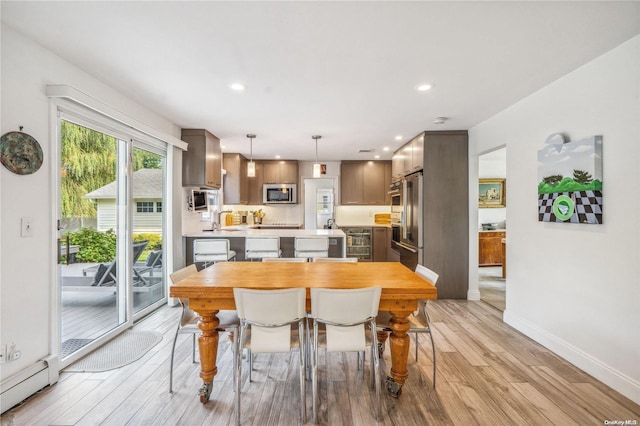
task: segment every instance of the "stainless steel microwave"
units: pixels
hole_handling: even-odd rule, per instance
[[[297,184],[263,184],[263,204],[297,204]]]

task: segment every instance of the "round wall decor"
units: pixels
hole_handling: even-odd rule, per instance
[[[39,170],[43,162],[43,152],[39,143],[31,136],[25,133],[15,131],[6,133],[0,138],[0,161],[8,170],[16,174],[23,175],[31,174]]]

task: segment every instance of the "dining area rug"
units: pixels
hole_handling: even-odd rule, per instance
[[[162,334],[155,331],[140,331],[128,330],[76,362],[67,367],[62,371],[69,372],[98,372],[116,369],[131,363],[141,358],[162,340]]]

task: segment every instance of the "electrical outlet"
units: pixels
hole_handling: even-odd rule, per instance
[[[18,360],[21,356],[21,351],[17,350],[15,350],[10,353],[8,357],[9,359],[9,361],[13,361]]]

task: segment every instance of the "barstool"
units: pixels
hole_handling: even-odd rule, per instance
[[[260,260],[264,258],[276,258],[280,257],[281,250],[280,249],[280,238],[277,236],[247,236],[245,239],[245,259],[250,260],[256,259]]]
[[[324,258],[328,257],[329,243],[329,238],[325,236],[311,236],[307,237],[294,237],[294,257],[301,258],[306,258],[311,260],[315,258]]]
[[[193,247],[193,263],[202,263],[205,268],[211,263],[212,264],[216,262],[233,260],[236,256],[236,252],[230,249],[230,243],[228,239],[202,239],[198,240],[194,240]]]

